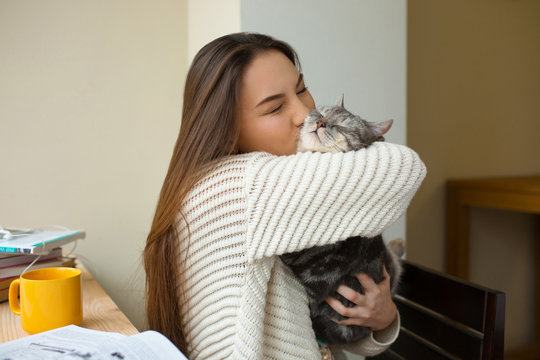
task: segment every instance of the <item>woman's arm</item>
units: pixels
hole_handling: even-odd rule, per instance
[[[247,170],[248,233],[246,239],[246,251],[249,262],[267,256],[279,255],[319,245],[323,245],[343,240],[353,235],[368,236],[376,235],[402,215],[425,176],[425,166],[414,151],[404,146],[380,142],[360,151],[341,153],[299,153],[291,156],[281,157],[262,153],[253,159]]]

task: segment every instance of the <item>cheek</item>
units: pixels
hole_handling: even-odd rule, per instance
[[[340,133],[337,135],[336,136],[336,151],[347,151],[351,150],[349,147],[348,143],[345,138],[345,136]]]
[[[288,155],[296,152],[296,143],[298,135],[298,129],[291,129],[291,122],[282,117],[275,116],[256,119],[249,123],[247,121],[240,129],[240,134],[238,146],[239,150],[244,152],[259,151],[263,151],[278,155]]]
[[[323,134],[320,134],[322,141],[323,146],[325,147],[327,152],[337,152],[348,151],[349,147],[344,135],[339,132],[335,131],[328,132],[328,136],[323,136]],[[325,134],[326,135],[326,131]]]
[[[271,153],[275,154],[284,155],[291,154],[296,152],[296,145],[299,134],[299,128],[293,126],[291,121],[284,117],[269,119],[266,129],[262,135],[261,141],[263,141],[268,149],[272,149]]]

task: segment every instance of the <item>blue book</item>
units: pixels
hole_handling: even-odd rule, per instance
[[[48,254],[53,249],[79,239],[84,239],[86,234],[85,231],[78,230],[63,231],[34,231],[29,233],[21,234],[14,236],[10,239],[0,239],[0,255],[5,254],[33,254],[37,255],[44,254]]]

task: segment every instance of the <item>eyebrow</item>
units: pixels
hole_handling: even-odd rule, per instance
[[[258,107],[263,104],[279,98],[281,98],[285,96],[283,93],[278,93],[280,94],[275,94],[267,97],[265,98],[256,105],[255,107]],[[300,72],[299,77],[296,86],[297,87],[300,85],[303,79],[303,74],[301,73]]]

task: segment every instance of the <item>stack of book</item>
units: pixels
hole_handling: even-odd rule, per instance
[[[0,240],[0,302],[8,299],[9,287],[12,281],[19,277],[23,272],[41,268],[64,266],[74,266],[76,258],[72,256],[63,256],[63,252],[61,246],[79,239],[84,239],[85,235],[85,231],[22,231],[19,229],[14,229],[14,235],[4,236]],[[27,267],[32,264],[30,268]]]

